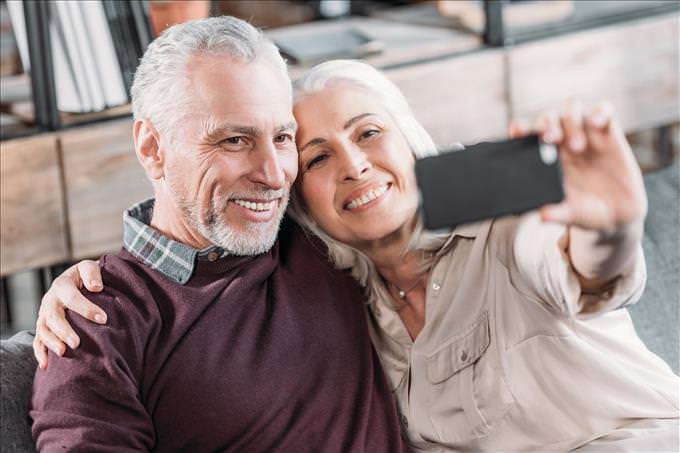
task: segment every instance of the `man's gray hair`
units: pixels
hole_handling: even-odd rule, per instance
[[[207,55],[226,55],[241,61],[250,62],[262,57],[266,58],[287,75],[285,62],[280,55],[276,46],[260,31],[247,22],[231,16],[223,16],[185,22],[168,28],[148,46],[135,73],[131,92],[133,111],[135,119],[149,118],[158,130],[167,134],[174,129],[174,123],[187,113],[185,106],[189,100],[184,85],[187,62],[192,56]]]
[[[296,103],[308,96],[321,91],[331,83],[343,83],[367,91],[387,111],[404,137],[415,157],[420,158],[437,154],[437,149],[431,137],[415,117],[407,101],[397,86],[379,71],[367,64],[353,60],[334,60],[317,65],[305,76],[295,83],[294,99]],[[389,302],[390,298],[382,280],[370,259],[358,250],[332,238],[323,231],[309,215],[297,186],[291,193],[291,201],[289,212],[300,224],[320,238],[327,248],[330,259],[338,269],[350,269],[353,276],[366,289],[369,304],[379,299]],[[420,250],[427,252],[439,250],[449,237],[448,233],[436,234],[428,233],[423,230],[421,221],[419,221],[407,250]],[[434,253],[426,253],[425,265],[429,266],[434,260]]]

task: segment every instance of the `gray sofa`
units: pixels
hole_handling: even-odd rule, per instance
[[[678,374],[680,363],[679,349],[680,339],[680,258],[680,166],[676,165],[646,176],[645,180],[650,204],[643,243],[648,267],[648,284],[640,302],[629,309],[640,336],[650,349],[666,360]],[[0,451],[5,452],[24,452],[35,451],[31,437],[27,409],[33,375],[36,365],[31,349],[32,333],[22,332],[0,344],[0,386],[1,408]]]

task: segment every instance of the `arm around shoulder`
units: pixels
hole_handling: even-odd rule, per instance
[[[143,329],[135,328],[141,321],[131,308],[134,304],[106,291],[90,297],[110,314],[107,326],[93,324],[77,315],[71,316],[69,321],[81,335],[81,346],[75,350],[68,350],[63,357],[52,355],[48,369],[36,371],[30,410],[30,416],[33,420],[32,431],[39,451],[150,451],[154,444],[154,431],[151,419],[141,399],[140,383],[143,363]]]

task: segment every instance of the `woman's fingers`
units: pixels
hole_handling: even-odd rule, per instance
[[[91,292],[100,292],[103,288],[103,284],[101,274],[101,272],[98,261],[89,260],[85,260],[80,262],[76,265],[77,271],[80,276],[80,279],[87,290]]]
[[[90,301],[75,287],[70,286],[64,289],[61,298],[63,302],[63,306],[75,312],[81,316],[89,320],[99,324],[105,324],[107,319],[106,313],[99,307]],[[64,320],[63,312],[59,316]],[[50,314],[54,315],[54,311]]]
[[[65,319],[65,313],[63,309],[55,311],[48,311],[45,315],[45,323],[47,328],[60,340],[66,343],[70,348],[74,349],[79,346],[80,338]]]
[[[33,347],[34,355],[38,363],[39,369],[47,369],[48,359],[47,349],[37,336],[33,339]]]
[[[557,112],[553,111],[547,111],[538,116],[534,124],[534,129],[540,136],[543,141],[547,143],[558,144],[562,141],[564,137]]]
[[[66,351],[66,347],[64,343],[50,331],[48,327],[43,323],[39,323],[36,330],[36,338],[50,350],[61,357]],[[34,353],[36,353],[35,348],[35,343],[34,346]]]
[[[80,267],[80,263],[74,266],[55,279],[52,286],[44,296],[41,306],[41,313],[57,315],[64,319],[63,310],[59,311],[60,308],[65,307],[77,313],[88,320],[101,324],[106,323],[106,313],[100,308],[88,300],[81,292],[79,288],[82,283],[82,276],[81,271],[84,267],[87,271],[87,265]],[[92,278],[92,269],[89,269],[90,275]]]
[[[519,119],[515,119],[511,121],[511,122],[508,128],[508,135],[512,138],[517,138],[528,135],[531,131],[530,124],[525,120]]]
[[[545,222],[552,222],[564,224],[570,224],[573,220],[573,210],[569,204],[565,201],[560,203],[542,206],[539,211],[541,219]]]
[[[591,108],[585,119],[586,126],[604,132],[608,129],[612,119],[613,111],[612,105],[606,102],[601,102]]]
[[[566,104],[562,115],[560,121],[564,134],[564,140],[562,145],[570,151],[577,153],[584,152],[587,148],[587,140],[584,128],[583,115],[583,104],[579,101],[571,101]]]

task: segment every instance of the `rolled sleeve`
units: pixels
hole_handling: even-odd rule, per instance
[[[611,285],[596,293],[588,293],[583,291],[579,282],[579,278],[569,259],[567,230],[564,225],[543,223],[537,213],[531,213],[522,217],[517,227],[513,250],[515,267],[526,292],[561,315],[581,319],[587,319],[636,302],[642,294],[646,280],[646,269],[642,247],[638,246],[635,257],[624,273],[613,281]]]

